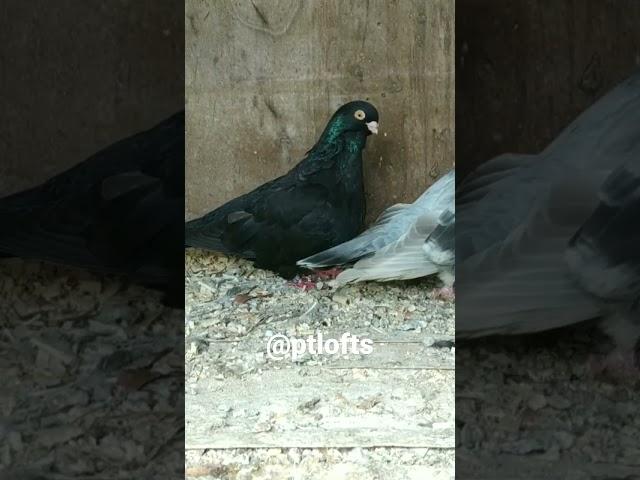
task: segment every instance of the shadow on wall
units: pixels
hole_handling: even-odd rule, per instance
[[[380,135],[369,140],[364,156],[369,222],[388,205],[401,201],[412,201],[439,176],[452,167],[454,158],[453,47],[454,4],[449,0],[436,0],[428,2],[345,2],[334,0],[324,2],[274,1],[237,2],[219,1],[215,8],[206,2],[188,0],[186,4],[187,194],[187,219],[199,215],[286,172],[297,163],[314,143],[331,115],[340,104],[356,99],[370,100],[380,112]]]

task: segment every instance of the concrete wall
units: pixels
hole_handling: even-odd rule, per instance
[[[333,111],[344,102],[356,99],[368,99],[379,109],[381,134],[369,139],[364,160],[369,216],[369,221],[390,203],[412,201],[436,178],[452,166],[454,159],[454,0],[305,0],[204,1],[186,0],[186,45],[187,156],[186,165],[188,218],[201,214],[285,172],[297,163],[314,143]]]
[[[536,153],[545,147],[570,121],[640,65],[640,0],[456,0],[456,126],[457,180],[461,178],[478,164],[504,152]]]
[[[2,127],[0,131],[0,196],[32,186],[83,160],[96,151],[121,138],[146,128],[184,107],[184,8],[182,0],[63,0],[52,2],[45,0],[9,0],[0,2],[0,17],[4,19],[0,33],[0,103],[2,107]]]

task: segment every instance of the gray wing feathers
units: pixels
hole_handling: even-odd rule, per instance
[[[463,337],[493,334],[527,333],[563,326],[597,317],[610,308],[597,293],[613,298],[603,287],[604,267],[610,267],[608,274],[637,299],[638,291],[637,275],[628,273],[640,264],[630,239],[638,238],[639,215],[636,185],[614,185],[615,169],[634,164],[635,174],[628,171],[623,175],[628,180],[637,175],[640,152],[640,71],[595,104],[572,123],[539,155],[527,157],[502,156],[489,162],[460,186],[458,212],[463,217],[458,223],[456,252],[458,277],[456,333]],[[613,252],[626,252],[625,262]],[[616,270],[615,266],[625,266],[627,271]]]
[[[438,269],[436,265],[427,261],[424,252],[424,240],[437,225],[437,217],[431,213],[426,213],[419,217],[409,230],[396,241],[386,246],[371,256],[358,261],[352,268],[344,271],[336,278],[336,284],[341,285],[348,283],[372,280],[380,281],[403,280],[421,277],[437,273]]]
[[[373,254],[403,238],[414,225],[421,214],[426,210],[438,213],[454,203],[455,172],[452,170],[440,178],[412,204],[398,204],[390,207],[381,214],[372,227],[353,239],[337,246],[301,260],[297,262],[298,265],[307,268],[320,268],[351,263]]]
[[[577,189],[566,201],[567,209],[550,212],[543,208],[531,213],[520,226],[512,231],[505,240],[457,264],[457,293],[459,299],[456,332],[462,337],[492,334],[510,334],[531,332],[563,326],[597,316],[597,304],[584,295],[572,279],[562,257],[567,240],[575,229],[572,219],[584,215],[580,195]],[[557,190],[556,195],[563,193]]]
[[[297,262],[299,266],[307,268],[321,268],[350,263],[369,255],[398,239],[411,225],[415,216],[412,205],[404,204],[396,204],[384,211],[376,221],[372,227],[353,239]]]

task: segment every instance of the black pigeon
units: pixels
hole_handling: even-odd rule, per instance
[[[234,199],[202,217],[189,222],[185,225],[185,245],[234,255],[253,260],[257,267],[272,270],[286,278],[294,276],[297,269],[296,261],[350,239],[359,233],[363,226],[365,207],[362,168],[362,154],[368,134],[377,133],[379,112],[370,104],[363,101],[352,101],[340,107],[332,117],[317,142],[302,161],[286,174]]]
[[[166,304],[179,307],[183,302],[183,247],[184,169],[184,112],[180,112],[149,130],[117,142],[77,165],[34,188],[0,199],[0,255],[34,259],[72,266],[102,273],[124,274],[136,282],[167,290]]]

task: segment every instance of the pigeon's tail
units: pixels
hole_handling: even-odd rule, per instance
[[[83,238],[79,235],[51,231],[36,225],[23,226],[19,225],[8,230],[0,236],[0,257],[18,257],[55,263],[72,265],[82,268],[95,268],[97,261],[96,257],[89,251]]]
[[[403,259],[376,255],[356,263],[353,268],[343,271],[336,279],[336,283],[340,286],[349,283],[355,283],[365,281],[377,281],[382,282],[387,281],[416,279],[438,273],[438,267],[430,263],[424,262],[424,258],[415,257],[416,263],[410,261],[408,256]]]
[[[435,216],[429,213],[420,217],[408,232],[397,241],[377,251],[374,255],[361,259],[350,269],[343,271],[336,279],[336,284],[341,285],[370,280],[383,281],[415,279],[440,272],[438,266],[428,260],[425,254],[424,247],[425,238],[433,231],[437,224]]]
[[[226,253],[226,248],[221,241],[222,231],[211,228],[203,228],[202,219],[197,219],[186,223],[185,225],[184,246],[186,248],[192,247],[221,252],[222,253]]]
[[[352,263],[366,256],[371,254],[375,251],[375,247],[370,240],[367,235],[357,237],[351,240],[303,259],[298,261],[297,265],[301,267],[310,269],[323,268]]]
[[[378,218],[373,226],[353,239],[298,261],[297,265],[304,268],[315,269],[350,264],[369,256],[398,240],[404,232],[411,228],[418,215],[413,205],[403,204],[396,204],[386,209]]]

